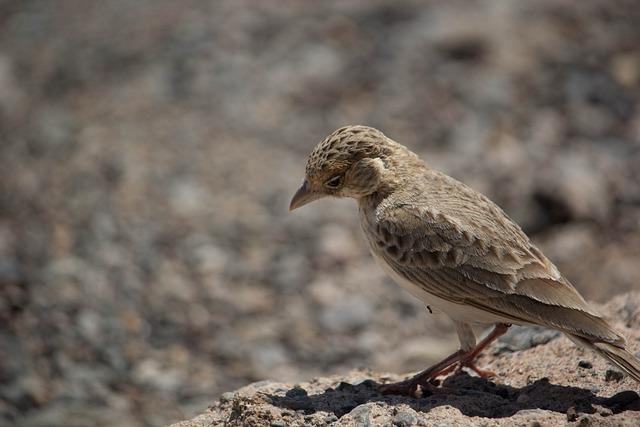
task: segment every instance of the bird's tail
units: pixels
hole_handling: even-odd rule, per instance
[[[568,334],[571,339],[575,342],[593,350],[597,353],[622,370],[630,376],[640,384],[640,360],[623,347],[603,342],[599,342],[591,341],[583,337]]]

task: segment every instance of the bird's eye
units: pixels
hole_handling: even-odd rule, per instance
[[[341,184],[343,179],[343,175],[339,174],[326,181],[325,184],[326,187],[334,189],[339,187]]]

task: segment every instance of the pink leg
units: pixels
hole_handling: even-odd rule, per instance
[[[440,362],[406,380],[395,383],[380,385],[379,390],[385,394],[396,394],[413,395],[417,390],[418,386],[425,387],[429,387],[431,380],[439,376],[447,374],[454,370],[459,361],[458,368],[467,367],[473,370],[480,376],[484,378],[496,375],[489,371],[484,371],[476,367],[473,362],[480,352],[499,337],[507,331],[510,325],[506,324],[496,324],[492,332],[479,343],[470,351],[466,352],[459,350],[449,356]]]
[[[460,360],[465,356],[465,352],[460,349],[443,360],[410,378],[406,380],[394,383],[380,385],[379,390],[384,394],[394,394],[413,395],[417,390],[418,386],[425,387],[429,387],[429,381],[438,376],[445,370]]]
[[[510,325],[506,324],[496,324],[494,328],[488,336],[484,338],[481,342],[477,344],[475,348],[468,353],[461,359],[457,368],[460,370],[464,367],[468,367],[478,374],[482,378],[494,377],[496,374],[490,371],[483,370],[475,366],[474,361],[477,356],[489,345],[494,341],[505,333],[506,333]],[[451,366],[443,374],[450,372],[455,367]]]
[[[484,378],[497,376],[496,374],[490,371],[485,371],[478,368],[474,365],[474,360],[484,349],[498,338],[507,332],[510,325],[499,323],[501,324],[496,324],[491,333],[486,337],[467,355],[460,361],[460,367],[468,367],[477,373],[479,376]]]

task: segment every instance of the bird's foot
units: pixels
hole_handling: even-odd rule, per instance
[[[420,378],[414,377],[406,380],[387,384],[382,384],[378,386],[378,391],[383,394],[388,395],[402,395],[415,397],[420,389],[422,395],[429,394],[433,394],[437,386],[431,382],[434,378]]]
[[[472,361],[465,363],[461,363],[460,368],[461,369],[462,367],[466,367],[474,371],[479,377],[484,378],[490,378],[495,377],[498,375],[494,372],[490,371],[481,369],[477,367]]]
[[[449,368],[461,359],[466,354],[462,350],[458,350],[441,361],[412,377],[406,380],[390,384],[384,384],[379,387],[379,391],[384,394],[398,394],[411,396],[415,396],[419,387],[423,394],[426,392],[432,392],[438,387],[433,384],[433,380],[444,373],[449,372]]]
[[[458,373],[462,371],[463,368],[468,368],[475,372],[479,377],[484,378],[490,378],[495,377],[498,375],[491,371],[481,369],[476,366],[473,360],[463,360],[456,364],[451,366],[444,370],[439,373],[440,376],[447,375],[452,372]]]

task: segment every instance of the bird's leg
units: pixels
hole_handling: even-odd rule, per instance
[[[485,371],[475,366],[474,359],[489,345],[499,337],[506,333],[508,329],[511,325],[502,323],[498,323],[487,337],[486,337],[460,360],[458,369],[462,369],[463,367],[467,367],[471,369],[483,378],[493,377],[497,375],[490,371]]]
[[[414,395],[419,385],[424,388],[428,388],[431,386],[430,381],[439,376],[445,375],[457,368],[459,370],[464,367],[468,367],[478,374],[480,377],[485,378],[495,376],[493,372],[483,370],[475,366],[474,359],[490,344],[505,333],[511,325],[502,323],[495,325],[494,329],[479,343],[469,350],[460,349],[441,361],[410,378],[406,380],[394,383],[380,385],[379,390],[384,394],[393,394]]]
[[[406,380],[394,383],[380,385],[379,390],[384,394],[393,394],[414,395],[419,385],[424,388],[430,387],[430,381],[438,376],[449,367],[462,359],[466,354],[466,352],[462,350],[458,350],[441,361],[412,377]]]
[[[439,375],[445,375],[455,370],[460,371],[462,368],[467,367],[477,373],[481,378],[487,378],[497,376],[494,372],[483,370],[474,365],[474,359],[489,345],[508,330],[511,325],[505,324],[496,324],[492,332],[479,343],[470,350],[465,353],[457,365],[453,364],[440,372]]]

